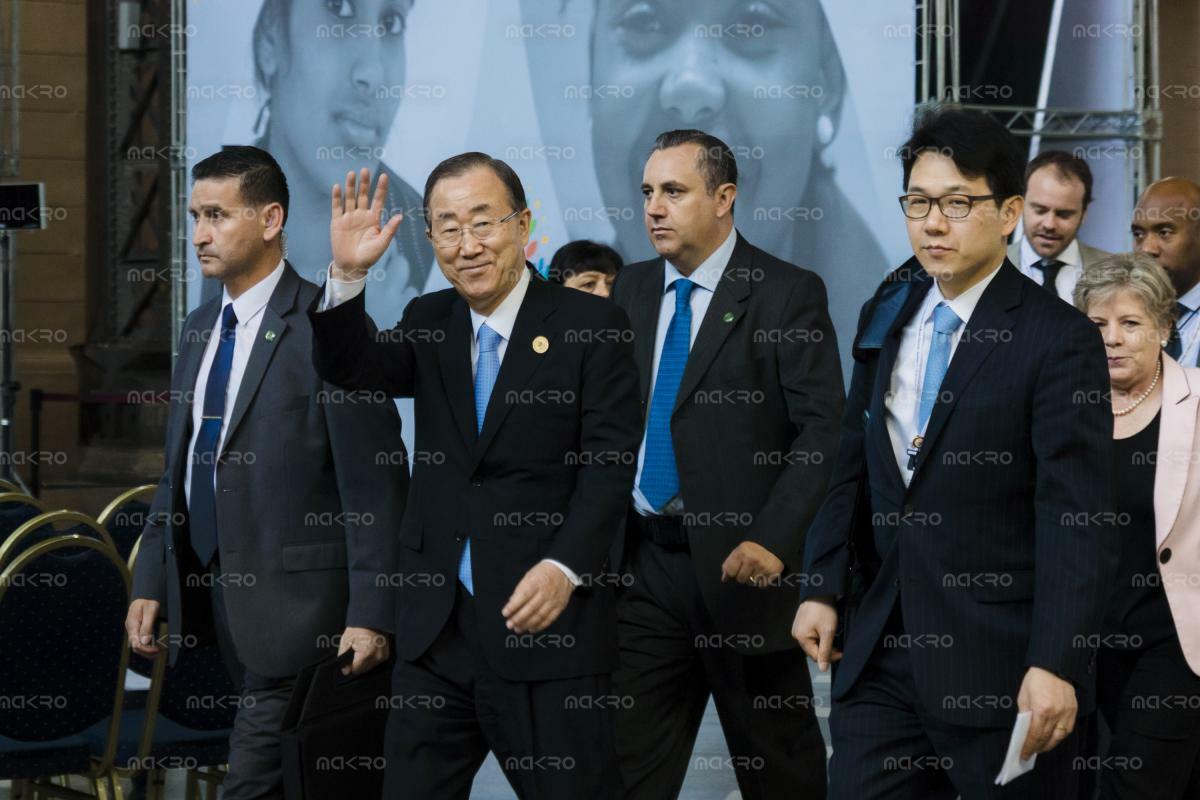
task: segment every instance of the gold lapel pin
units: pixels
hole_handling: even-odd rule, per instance
[[[549,340],[544,336],[536,336],[532,342],[532,348],[536,354],[544,354],[549,348]]]
[[[270,342],[274,341],[276,337],[276,333],[272,330],[267,330],[264,337],[266,341]]]

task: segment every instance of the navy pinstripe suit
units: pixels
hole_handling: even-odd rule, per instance
[[[871,720],[855,702],[894,676],[887,671],[897,667],[916,694],[908,704],[940,755],[939,734],[953,729],[958,737],[988,734],[999,742],[994,759],[959,750],[957,768],[941,770],[967,798],[977,796],[966,787],[988,785],[999,769],[1016,712],[1016,695],[1028,667],[1042,667],[1075,684],[1081,716],[1092,710],[1095,644],[1115,567],[1115,531],[1110,506],[1110,455],[1112,420],[1107,398],[1109,381],[1102,339],[1087,318],[1027,280],[1007,259],[981,297],[952,358],[908,487],[902,481],[885,425],[885,402],[901,334],[933,283],[914,257],[890,275],[863,309],[854,348],[855,367],[839,453],[829,492],[807,536],[805,561],[810,580],[804,596],[838,595],[844,657],[834,672],[833,715],[860,727]],[[860,794],[905,786],[903,775],[882,776],[883,766],[867,758],[851,780]],[[1068,750],[1041,756],[1035,773],[1046,778]],[[835,723],[832,785],[837,785],[838,727]],[[1034,780],[1024,778],[1008,787],[1031,790]]]

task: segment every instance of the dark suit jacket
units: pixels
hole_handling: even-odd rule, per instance
[[[1016,712],[1016,693],[1029,666],[1045,668],[1075,683],[1083,714],[1092,701],[1095,643],[1115,567],[1115,528],[1110,505],[1111,416],[1106,358],[1100,335],[1090,320],[1026,278],[1007,260],[984,291],[954,353],[908,488],[902,481],[887,431],[885,401],[902,331],[933,283],[914,258],[888,277],[863,309],[854,348],[855,366],[837,462],[828,495],[809,532],[804,562],[812,580],[802,596],[843,595],[844,655],[833,681],[833,699],[845,698],[875,646],[898,597],[917,686],[928,712],[955,724],[1010,727]]]
[[[800,584],[804,535],[823,498],[836,446],[844,393],[835,334],[828,315],[824,283],[813,273],[773,257],[739,237],[692,346],[678,392],[671,425],[690,548],[704,602],[724,640],[742,652],[767,652],[797,647],[789,632],[796,608],[796,587]],[[614,301],[629,312],[635,334],[644,415],[648,396],[665,267],[662,258],[623,267],[614,288]],[[777,588],[760,589],[720,580],[722,562],[745,539],[760,543],[785,563],[785,577]]]
[[[227,576],[223,586],[231,636],[242,665],[265,677],[288,677],[322,656],[347,625],[391,632],[394,616],[389,577],[394,571],[408,478],[395,403],[385,397],[351,396],[320,380],[311,363],[311,330],[304,310],[318,293],[317,286],[300,278],[289,263],[269,301],[233,406],[217,470],[217,509],[220,565]],[[183,631],[183,549],[190,548],[184,487],[191,428],[193,389],[203,354],[221,308],[220,296],[200,306],[187,317],[173,378],[164,467],[136,562],[133,597],[159,600],[168,619],[173,659]]]
[[[311,311],[317,371],[334,384],[414,398],[416,421],[412,491],[401,534],[400,572],[406,577],[400,588],[396,623],[398,656],[408,660],[419,659],[442,630],[454,604],[459,560],[466,539],[470,537],[479,643],[493,671],[511,680],[545,680],[610,671],[616,662],[614,599],[606,556],[621,525],[634,470],[638,433],[637,382],[627,318],[618,307],[600,298],[547,283],[533,273],[494,386],[481,433],[477,437],[471,359],[472,331],[467,303],[452,288],[413,299],[396,328],[373,337],[368,327],[363,294],[326,312]],[[500,611],[525,573],[544,557],[559,560],[589,584],[576,589],[562,615],[542,633],[520,637],[508,631]],[[540,354],[533,347],[543,336],[548,347]]]

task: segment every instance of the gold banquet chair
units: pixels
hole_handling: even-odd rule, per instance
[[[0,573],[0,637],[5,643],[6,657],[0,660],[0,685],[6,687],[5,703],[0,706],[0,777],[14,780],[14,796],[38,798],[119,798],[119,790],[110,779],[124,693],[124,678],[129,652],[123,624],[132,582],[127,568],[109,544],[97,538],[74,534],[38,541],[12,558]],[[82,778],[87,791],[72,788],[71,782]],[[38,702],[12,702],[19,697]]]

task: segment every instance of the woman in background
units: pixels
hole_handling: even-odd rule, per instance
[[[1108,357],[1114,422],[1113,509],[1120,532],[1119,569],[1097,659],[1097,706],[1113,735],[1099,775],[1101,798],[1180,800],[1200,797],[1200,463],[1200,369],[1184,368],[1163,351],[1173,330],[1176,301],[1170,278],[1154,259],[1143,254],[1117,254],[1101,259],[1083,272],[1075,289],[1074,304],[1100,327]]]

